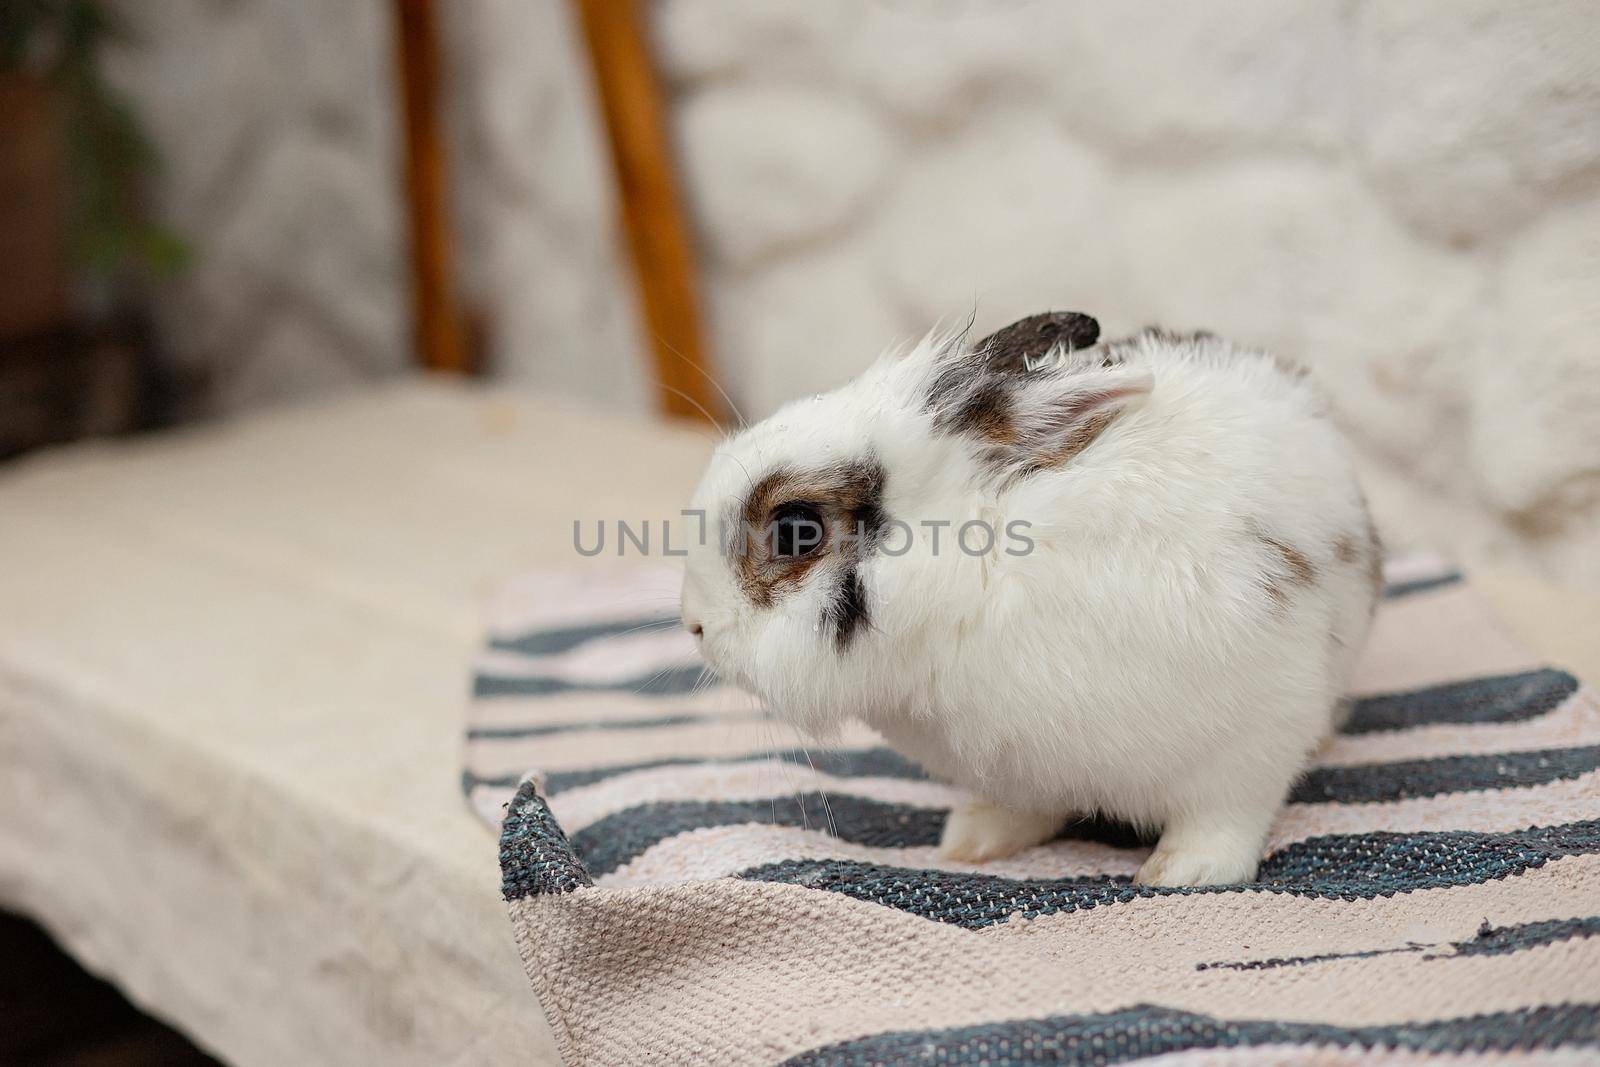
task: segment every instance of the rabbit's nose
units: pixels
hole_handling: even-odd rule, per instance
[[[698,598],[693,582],[686,576],[680,597],[680,614],[683,628],[697,640],[703,636],[704,630],[698,608]]]

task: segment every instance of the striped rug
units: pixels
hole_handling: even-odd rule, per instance
[[[508,587],[495,605],[471,705],[464,786],[474,807],[500,831],[504,891],[525,965],[568,1065],[1182,1063],[1600,1063],[1600,704],[1566,672],[1537,662],[1510,640],[1466,583],[1431,559],[1405,559],[1387,567],[1389,587],[1356,683],[1356,711],[1295,789],[1272,833],[1257,883],[1201,890],[1147,889],[1130,883],[1149,845],[1121,826],[1088,821],[1011,860],[978,866],[942,860],[935,846],[954,793],[860,730],[827,749],[809,747],[744,696],[703,676],[673,615],[676,576],[646,567],[533,575]]]

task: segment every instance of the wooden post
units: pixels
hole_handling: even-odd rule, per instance
[[[405,148],[406,195],[409,219],[416,355],[421,365],[433,371],[464,374],[473,370],[453,283],[453,254],[449,216],[446,153],[439,115],[440,53],[435,6],[432,0],[395,0],[395,6]]]
[[[702,335],[696,289],[697,273],[666,127],[665,106],[652,58],[643,7],[637,0],[572,0],[582,23],[620,193],[622,219],[631,251],[644,321],[653,353],[660,406],[667,414],[717,422],[721,408],[711,386],[710,369]]]

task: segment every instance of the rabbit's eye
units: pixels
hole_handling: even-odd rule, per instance
[[[807,556],[818,550],[823,544],[825,530],[821,513],[818,508],[807,502],[796,501],[780,505],[772,514],[772,540],[774,556],[780,558],[799,558]]]

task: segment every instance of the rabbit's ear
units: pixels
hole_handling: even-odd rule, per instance
[[[1021,319],[969,346],[964,343],[964,335],[955,335],[938,348],[933,376],[924,399],[924,409],[931,413],[940,432],[991,438],[1007,436],[1013,395],[1039,374],[1085,366],[1086,350],[1094,348],[1099,336],[1099,324],[1090,316],[1077,312],[1047,312]]]
[[[1091,316],[1078,312],[1043,312],[1017,321],[987,336],[972,347],[973,354],[982,362],[984,373],[1003,374],[1033,369],[1058,350],[1069,353],[1092,347],[1098,341],[1100,330],[1098,322]]]
[[[1062,466],[1083,451],[1129,406],[1151,392],[1154,380],[1148,369],[1115,365],[1081,372],[1037,377],[1011,396],[1011,440],[1005,444],[1013,465],[1026,470]]]
[[[1096,348],[1100,329],[1093,317],[1075,312],[1049,312],[1022,319],[992,334],[971,347],[948,355],[935,371],[925,402],[936,431],[966,438],[979,449],[987,465],[1006,479],[1068,462],[1095,441],[1123,409],[1151,391],[1154,382],[1148,369],[1127,365],[1125,353],[1111,348]]]

